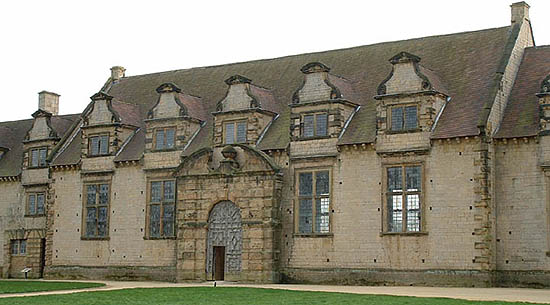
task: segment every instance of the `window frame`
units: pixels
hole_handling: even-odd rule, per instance
[[[387,118],[388,117],[387,123],[389,128],[388,129],[390,133],[402,133],[415,132],[420,130],[419,121],[419,105],[415,103],[413,104],[402,104],[390,105],[388,108]],[[416,127],[412,128],[406,128],[406,118],[407,118],[405,109],[408,107],[416,107]],[[393,128],[393,109],[402,107],[402,128],[397,130]]]
[[[382,166],[383,188],[381,193],[382,199],[382,226],[381,235],[427,235],[425,217],[425,200],[426,196],[425,181],[425,166],[424,162],[406,162],[404,163],[387,163]],[[402,224],[401,231],[390,231],[389,228],[390,225],[389,216],[388,198],[390,193],[388,182],[388,169],[399,167],[401,168],[401,183],[403,190],[399,193],[402,197]],[[407,195],[419,194],[419,206],[419,231],[407,231],[407,205],[405,199]],[[406,191],[406,167],[420,167],[420,191]]]
[[[111,193],[112,192],[111,181],[100,180],[96,181],[87,181],[83,183],[82,200],[82,215],[81,238],[83,240],[109,240],[110,222],[110,207],[112,198]],[[89,207],[96,207],[96,214],[95,235],[91,236],[87,235],[87,211]],[[99,234],[99,208],[106,207],[106,224],[105,235],[101,236]],[[96,188],[96,195],[95,204],[92,206],[87,205],[88,194],[87,187],[95,184]],[[99,205],[100,189],[100,185],[108,185],[107,201],[106,205]]]
[[[47,162],[48,150],[49,150],[47,146],[40,146],[42,147],[38,147],[30,148],[28,151],[28,168],[43,168],[47,167]],[[36,162],[37,160],[36,166],[33,162],[33,152],[36,151],[37,153],[37,157]],[[41,151],[45,151],[43,161],[41,158]]]
[[[164,127],[158,127],[153,129],[153,145],[152,150],[157,151],[167,151],[176,149],[177,127],[175,126],[168,126]],[[169,130],[173,130],[174,132],[173,144],[172,147],[167,147],[167,131]],[[162,131],[161,130],[163,131],[163,144],[161,148],[157,147],[158,142],[157,135],[158,131]]]
[[[332,212],[333,200],[333,182],[332,169],[328,167],[317,167],[313,168],[301,168],[295,170],[294,179],[294,235],[303,237],[314,236],[333,236],[332,226],[333,210]],[[321,199],[324,198],[329,198],[328,213],[329,218],[328,223],[328,232],[316,232],[316,215],[317,211],[316,207],[317,203],[317,199]],[[300,232],[300,199],[311,199],[312,204],[311,206],[312,210],[311,217],[312,221],[311,226],[311,232]],[[329,191],[328,195],[316,195],[316,173],[328,171],[328,183]],[[303,173],[312,173],[312,192],[311,196],[302,196],[299,194],[300,190],[300,185],[299,176]]]
[[[300,136],[303,139],[309,139],[326,138],[330,137],[329,130],[329,115],[328,111],[315,111],[313,112],[301,113]],[[326,133],[323,135],[318,135],[317,132],[318,130],[317,125],[317,117],[320,115],[324,115],[322,114],[326,115],[326,124],[325,129]],[[311,136],[306,136],[305,133],[305,117],[308,116],[313,116],[313,135]]]
[[[156,179],[151,179],[147,182],[146,215],[146,229],[144,239],[175,239],[177,230],[176,225],[177,203],[177,183],[176,179],[166,178],[154,178]],[[172,236],[164,235],[164,205],[173,205],[174,209],[172,223],[173,229]],[[153,205],[160,205],[159,220],[159,236],[151,236],[151,211]],[[170,181],[174,183],[173,191],[174,193],[174,197],[173,201],[169,202],[165,201],[164,190],[164,183]],[[156,182],[161,182],[161,187],[160,202],[152,202],[152,185]]]
[[[234,119],[236,120],[231,120],[223,121],[223,141],[224,145],[241,144],[246,144],[248,141],[248,120],[246,119]],[[244,123],[245,127],[245,141],[243,142],[239,142],[238,139],[238,124],[240,123]],[[233,130],[234,136],[234,142],[232,143],[227,143],[227,125],[229,125],[230,124],[234,124],[234,132]]]
[[[90,157],[94,157],[109,156],[110,154],[110,134],[108,133],[98,133],[96,134],[92,134],[88,136],[88,152],[87,156]],[[108,137],[106,143],[107,147],[107,152],[105,153],[101,153],[101,138],[104,136]],[[92,143],[92,138],[99,138],[98,147],[98,152],[97,154],[93,154]]]
[[[9,250],[10,256],[26,256],[27,254],[27,239],[10,239],[10,248]],[[17,245],[17,253],[14,253],[15,245]],[[21,251],[21,249],[26,249],[23,251]],[[25,247],[22,247],[22,245],[25,245]]]
[[[46,202],[47,198],[46,193],[45,191],[34,191],[32,192],[28,192],[26,195],[26,212],[25,217],[42,217],[46,215]],[[38,195],[42,195],[44,199],[43,200],[43,213],[38,213]],[[35,199],[34,208],[35,206],[34,211],[35,212],[31,211],[30,204],[30,199],[32,195]]]

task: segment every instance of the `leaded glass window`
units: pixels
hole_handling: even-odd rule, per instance
[[[30,152],[29,166],[32,167],[41,167],[46,166],[47,150],[47,148],[37,148],[35,149],[31,149]]]
[[[110,188],[108,184],[89,184],[84,187],[86,192],[85,199],[85,237],[92,238],[100,238],[108,236],[108,216],[110,197]]]
[[[414,130],[418,128],[418,121],[417,106],[416,105],[412,106],[395,106],[391,107],[391,131],[401,131]]]
[[[10,245],[10,251],[12,256],[26,255],[26,246],[27,240],[25,239],[14,239],[16,240],[11,240]]]
[[[417,165],[411,166],[400,166],[390,167],[386,169],[387,177],[387,232],[421,232],[421,166]]]
[[[88,150],[90,156],[107,155],[109,152],[109,136],[107,135],[98,135],[94,136],[90,136],[89,139],[89,146]]]
[[[313,137],[322,137],[328,135],[328,115],[325,113],[320,113],[318,114],[309,114],[303,116],[303,123],[302,136],[306,138]]]
[[[28,197],[28,204],[27,215],[32,216],[37,216],[44,215],[45,213],[45,193],[29,193],[27,199]]]
[[[319,233],[330,233],[330,176],[327,170],[318,171],[302,172],[298,173],[298,228],[298,233],[302,234]]]
[[[224,127],[225,137],[225,144],[246,143],[247,139],[247,125],[246,121],[239,121],[237,122],[229,122],[224,124],[225,128]]]
[[[175,221],[175,205],[176,197],[175,180],[168,180],[166,181],[152,181],[150,184],[149,207],[149,237],[156,238],[171,237],[175,236],[175,229],[174,225]]]
[[[156,150],[160,150],[171,149],[175,147],[175,128],[171,127],[169,128],[159,128],[155,130],[155,148]]]

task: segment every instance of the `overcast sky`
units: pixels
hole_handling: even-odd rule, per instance
[[[236,62],[364,45],[381,42],[506,26],[510,23],[510,0],[412,1],[321,0],[309,1],[242,1],[134,1],[53,1],[30,1],[19,0],[0,2],[0,76],[1,102],[0,122],[29,118],[38,106],[38,91],[47,90],[60,94],[60,114],[80,113],[89,101],[89,97],[98,91],[110,75],[110,67],[116,65],[125,66],[127,76],[171,70]],[[550,44],[550,0],[530,0],[530,15],[537,46]]]

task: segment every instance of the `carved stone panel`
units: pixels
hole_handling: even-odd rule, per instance
[[[213,270],[213,247],[217,246],[221,246],[225,247],[225,272],[237,272],[241,271],[242,237],[242,226],[240,210],[236,205],[229,201],[224,201],[215,205],[210,214],[208,222],[207,257],[207,273],[212,274]]]

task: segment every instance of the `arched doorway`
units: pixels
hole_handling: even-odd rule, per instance
[[[240,210],[235,204],[229,201],[222,201],[214,206],[211,211],[209,216],[208,223],[207,250],[207,278],[214,280],[223,280],[226,273],[235,273],[241,271],[242,235],[242,226]]]

